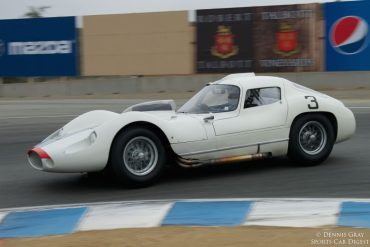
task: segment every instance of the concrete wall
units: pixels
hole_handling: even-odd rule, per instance
[[[152,75],[193,74],[194,68],[194,28],[188,21],[188,15],[187,11],[176,11],[174,12],[144,13],[140,14],[103,15],[95,16],[87,16],[83,18],[84,27],[82,30],[82,75],[88,76],[107,75]]]
[[[58,82],[26,83],[0,84],[0,97],[31,97],[60,96],[76,96],[93,94],[95,95],[124,94],[167,92],[178,92],[197,91],[208,82],[216,80],[224,76],[222,75],[193,75],[189,76],[144,77],[136,78],[131,77],[102,79],[85,79],[72,81]],[[339,72],[335,73],[321,72],[303,72],[299,73],[280,73],[276,75],[283,77],[309,87],[320,90],[333,89],[370,89],[370,72]],[[273,75],[275,74],[264,74],[267,75]]]

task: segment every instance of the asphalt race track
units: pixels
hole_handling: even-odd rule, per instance
[[[149,188],[131,190],[122,187],[108,180],[100,179],[89,179],[85,176],[80,174],[57,174],[40,172],[31,168],[26,161],[26,150],[63,125],[75,116],[92,109],[105,109],[119,112],[129,105],[143,100],[40,100],[26,101],[0,101],[0,208],[57,204],[110,201],[163,199],[202,198],[232,198],[289,197],[370,198],[370,103],[358,103],[354,109],[357,121],[357,128],[356,135],[349,141],[336,145],[329,159],[322,166],[310,167],[299,167],[284,158],[189,170],[170,169],[165,175],[161,182]]]

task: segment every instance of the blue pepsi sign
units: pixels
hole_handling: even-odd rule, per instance
[[[17,19],[11,20],[0,20],[0,76],[7,77],[20,76],[74,76],[78,75],[78,51],[76,23],[75,17],[60,17],[56,18]]]
[[[370,48],[369,44],[370,38],[369,30],[370,18],[370,1],[356,1],[352,2],[342,2],[326,3],[324,7],[326,35],[325,44],[326,66],[326,71],[345,71],[370,70]]]

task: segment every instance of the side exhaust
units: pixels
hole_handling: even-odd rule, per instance
[[[190,159],[186,159],[181,157],[177,157],[177,162],[181,167],[188,168],[193,168],[202,166],[207,165],[223,164],[228,163],[246,161],[258,160],[267,158],[271,157],[271,153],[258,153],[256,154],[246,155],[231,157],[222,158],[216,159],[204,160]]]

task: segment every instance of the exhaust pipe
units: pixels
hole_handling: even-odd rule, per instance
[[[259,153],[255,154],[245,155],[239,156],[222,158],[216,159],[204,160],[190,159],[186,159],[181,157],[177,157],[177,162],[181,167],[188,168],[192,168],[199,167],[205,165],[223,164],[227,163],[245,161],[259,160],[271,157],[271,153]]]

